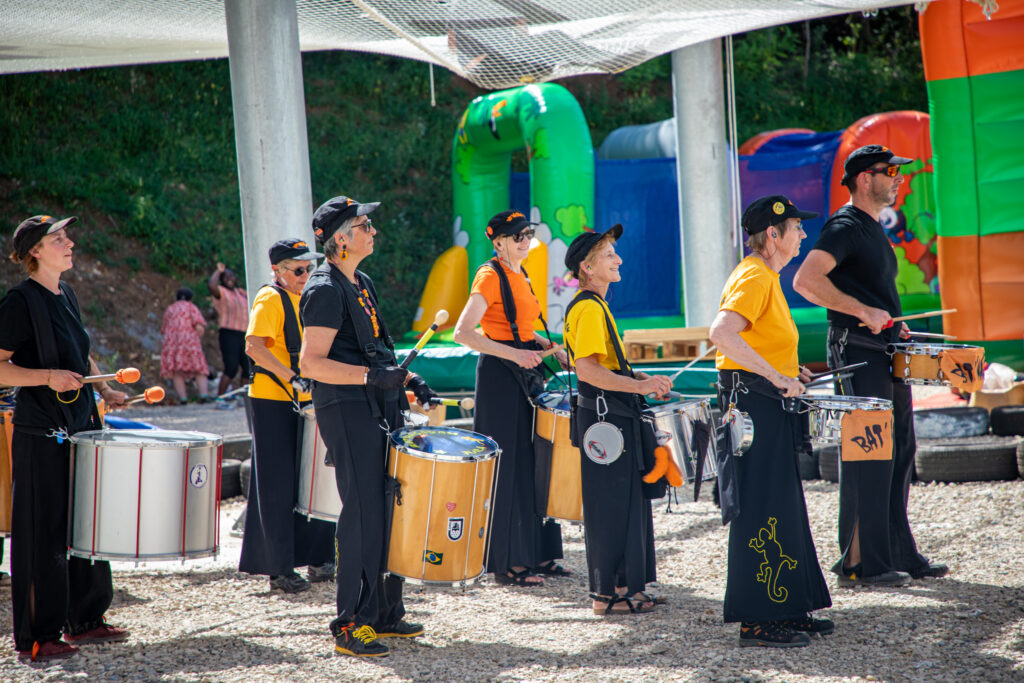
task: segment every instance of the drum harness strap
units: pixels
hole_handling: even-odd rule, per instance
[[[840,368],[848,364],[845,351],[847,345],[871,351],[889,353],[888,348],[886,344],[863,334],[856,333],[850,334],[852,328],[830,326],[827,335],[827,354],[833,368]],[[847,378],[836,380],[836,393],[842,395],[853,395],[851,380]]]
[[[37,350],[41,368],[59,369],[59,355],[53,327],[44,298],[38,290],[27,280],[9,290],[20,294],[25,299],[37,345]],[[19,427],[19,430],[37,436],[57,439],[58,443],[63,443],[70,435],[71,414],[67,405],[54,392],[53,400],[58,422],[57,427],[46,430],[41,428]],[[61,300],[78,320],[81,325],[81,316],[77,299],[71,287],[62,281],[58,283],[63,297]],[[100,423],[95,401],[92,402],[92,419],[97,429]],[[63,419],[63,427],[58,421]]]
[[[300,374],[299,367],[299,355],[301,347],[301,333],[297,317],[286,290],[275,282],[263,286],[276,290],[280,296],[284,319],[283,329],[286,348],[289,356],[289,366],[295,375]],[[298,399],[298,392],[280,380],[276,374],[252,362],[250,373],[250,381],[258,373],[268,376],[288,395],[293,407],[294,412],[301,413],[301,409]]]

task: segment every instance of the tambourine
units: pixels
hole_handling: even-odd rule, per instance
[[[610,422],[600,421],[593,424],[585,431],[582,445],[582,450],[589,459],[598,464],[607,465],[616,461],[621,455],[624,449],[624,440],[620,429]]]

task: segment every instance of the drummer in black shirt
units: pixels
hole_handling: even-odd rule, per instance
[[[360,203],[343,196],[331,199],[317,209],[313,218],[313,230],[327,260],[311,274],[300,300],[300,315],[304,330],[300,359],[300,374],[313,380],[312,398],[319,428],[332,464],[342,505],[336,532],[337,617],[329,624],[339,654],[368,657],[387,655],[390,649],[379,640],[385,637],[415,637],[423,634],[423,626],[404,621],[403,580],[395,575],[384,576],[386,491],[385,464],[389,432],[403,427],[402,409],[408,407],[404,389],[406,385],[424,406],[436,395],[422,379],[396,366],[393,342],[387,331],[373,282],[356,266],[373,252],[376,230],[368,216],[380,203]]]
[[[24,266],[29,276],[0,299],[0,384],[20,387],[16,399],[12,445],[13,487],[11,560],[12,574],[11,591],[15,646],[21,657],[35,660],[67,657],[79,652],[75,644],[124,641],[129,632],[106,624],[103,617],[114,596],[109,562],[67,557],[71,444],[67,436],[99,426],[92,386],[81,383],[83,376],[100,373],[90,355],[90,339],[82,323],[76,294],[60,276],[71,268],[73,243],[66,230],[77,218],[60,219],[37,215],[22,222],[13,233],[11,260]],[[121,407],[128,396],[100,382],[97,387],[109,407]]]
[[[910,335],[906,324],[894,325],[891,319],[903,315],[895,282],[898,266],[894,251],[878,219],[882,210],[895,202],[903,177],[900,166],[913,162],[880,145],[867,145],[852,152],[845,162],[842,184],[850,190],[851,202],[837,210],[824,225],[818,240],[794,277],[793,288],[811,302],[829,309],[828,357],[831,368],[865,361],[869,363],[837,386],[837,393],[885,399],[893,401],[893,460],[853,461],[841,460],[839,534],[841,557],[833,568],[839,586],[872,585],[906,585],[913,578],[940,577],[949,573],[947,565],[932,563],[918,552],[907,515],[909,491],[916,448],[910,387],[893,379],[887,345]]]

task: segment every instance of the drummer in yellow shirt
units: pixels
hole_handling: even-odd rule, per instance
[[[722,492],[723,521],[731,522],[724,613],[725,622],[741,622],[740,646],[797,647],[810,644],[810,634],[832,634],[835,625],[828,619],[813,619],[810,612],[832,605],[818,561],[810,531],[797,460],[797,447],[803,434],[799,414],[784,412],[780,398],[799,396],[810,373],[799,366],[797,358],[798,334],[779,282],[779,271],[799,252],[804,233],[800,221],[818,214],[799,210],[782,194],[758,198],[746,208],[741,221],[751,253],[738,264],[724,287],[719,310],[710,328],[710,338],[718,350],[716,365],[719,371],[719,404],[724,412],[732,405],[749,415],[754,424],[754,439],[750,449],[739,458],[730,453],[719,453],[719,487]]]
[[[258,292],[249,318],[245,350],[253,362],[253,382],[248,386],[251,409],[253,449],[248,501],[239,568],[241,572],[270,576],[270,589],[293,593],[308,590],[311,582],[334,581],[334,525],[320,520],[310,520],[295,511],[297,492],[297,467],[302,451],[303,418],[297,410],[310,402],[310,382],[298,373],[302,331],[298,310],[300,295],[319,254],[311,251],[304,240],[289,238],[275,243],[269,251],[274,280]],[[295,572],[296,566],[308,566],[306,578]]]
[[[620,280],[619,268],[623,261],[615,252],[614,243],[622,234],[622,225],[616,225],[604,233],[586,232],[574,239],[566,252],[565,265],[580,282],[580,290],[568,307],[565,317],[565,340],[578,376],[577,432],[581,449],[581,481],[588,570],[593,612],[604,615],[652,611],[660,601],[645,593],[646,584],[656,580],[655,555],[651,501],[665,494],[664,484],[645,484],[641,479],[653,466],[653,446],[648,453],[642,435],[644,424],[640,418],[644,394],[664,395],[672,389],[669,378],[633,372],[623,355],[621,338],[604,298],[611,283]],[[587,429],[599,421],[608,423],[622,435],[622,449],[608,448],[609,443],[584,443]]]

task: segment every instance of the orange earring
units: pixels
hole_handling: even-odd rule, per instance
[[[344,260],[348,258],[347,249],[347,245],[343,245],[342,250],[341,259]]]

